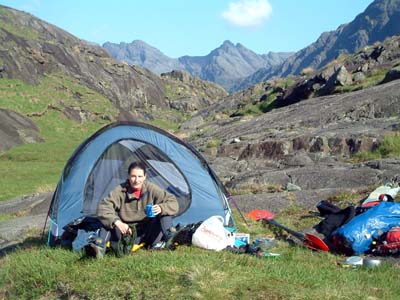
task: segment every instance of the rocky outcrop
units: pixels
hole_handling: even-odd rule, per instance
[[[378,42],[371,46],[365,47],[353,55],[343,56],[339,59],[333,61],[325,67],[307,76],[300,77],[295,84],[280,96],[275,103],[275,107],[279,107],[289,105],[308,98],[342,92],[344,88],[348,90],[364,88],[368,85],[374,85],[387,82],[398,79],[398,75],[396,71],[400,62],[400,36],[396,36],[388,38],[382,43]]]
[[[29,119],[15,112],[8,110],[0,108],[0,152],[5,151],[17,145],[28,143],[39,142],[43,142],[43,140],[40,136],[39,128]]]
[[[222,98],[229,94],[221,87],[214,83],[202,80],[196,77],[193,77],[188,73],[184,71],[173,71],[171,72],[161,74],[161,78],[166,87],[166,96],[169,102],[170,107],[182,112],[188,113],[192,113],[209,106],[217,102]]]
[[[365,163],[352,163],[352,157],[361,151],[371,152],[378,147],[386,135],[398,132],[400,125],[400,85],[397,80],[356,92],[314,98],[302,101],[295,104],[274,110],[259,116],[246,116],[215,119],[211,122],[198,122],[196,126],[187,129],[186,134],[193,133],[192,143],[203,151],[220,177],[230,190],[240,194],[239,200],[245,207],[249,207],[247,200],[254,197],[259,198],[258,194],[272,193],[267,199],[290,195],[289,200],[281,201],[280,208],[294,204],[304,207],[309,207],[325,197],[348,191],[355,193],[362,193],[400,173],[400,160],[389,159]],[[291,194],[287,189],[288,183],[297,185],[301,190]],[[258,202],[259,208],[277,208],[275,204]],[[206,147],[208,141],[221,141],[213,148]],[[315,195],[303,204],[304,195]]]
[[[241,144],[252,145],[254,140],[259,144],[264,143],[264,147],[258,148],[254,153],[260,153],[260,148],[268,152],[268,141],[276,142],[283,140],[290,144],[280,146],[273,144],[276,153],[283,153],[287,151],[304,149],[310,152],[322,152],[328,148],[330,154],[338,154],[348,157],[348,153],[353,153],[360,149],[358,137],[373,148],[374,146],[373,138],[380,138],[385,131],[391,131],[395,129],[399,121],[397,116],[400,112],[399,91],[399,84],[396,80],[389,83],[367,89],[349,93],[313,98],[255,117],[249,116],[220,119],[196,128],[201,137],[194,142],[198,145],[203,144],[205,139],[218,138],[223,140],[221,149],[230,147],[239,148],[237,144],[230,144],[234,138],[240,138]],[[246,145],[247,152],[251,149]]]

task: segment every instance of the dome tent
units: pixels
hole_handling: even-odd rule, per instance
[[[57,245],[64,231],[64,226],[79,218],[86,216],[95,216],[98,203],[105,198],[114,187],[126,180],[128,165],[134,161],[142,161],[147,166],[147,180],[153,182],[175,195],[179,203],[179,212],[174,218],[174,224],[184,225],[202,221],[213,215],[219,215],[223,217],[227,226],[231,226],[233,221],[227,199],[227,191],[201,154],[194,147],[162,129],[141,122],[116,122],[103,127],[83,142],[74,152],[67,162],[62,173],[53,196],[49,211],[50,224],[49,237],[49,245]]]

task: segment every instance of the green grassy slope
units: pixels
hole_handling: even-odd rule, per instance
[[[9,109],[30,117],[39,127],[41,137],[46,141],[42,143],[30,143],[19,146],[0,154],[0,200],[4,200],[30,193],[53,190],[59,178],[61,171],[67,160],[77,146],[86,138],[108,122],[103,119],[113,119],[117,112],[108,99],[80,85],[72,79],[59,74],[44,78],[38,86],[29,85],[17,80],[0,79],[0,107]],[[92,120],[82,123],[69,119],[59,110],[63,110],[64,106],[75,107],[82,111],[88,111]]]

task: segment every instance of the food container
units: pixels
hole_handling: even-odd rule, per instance
[[[363,261],[363,267],[372,268],[373,268],[377,267],[381,265],[381,261],[380,259],[372,258],[364,258]]]
[[[340,262],[341,266],[346,267],[350,267],[354,268],[359,267],[363,265],[363,258],[358,256],[351,256]]]

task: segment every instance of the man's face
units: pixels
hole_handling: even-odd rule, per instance
[[[133,168],[135,169],[132,169],[129,175],[129,181],[132,188],[137,189],[141,189],[146,177],[143,170],[138,168]]]

